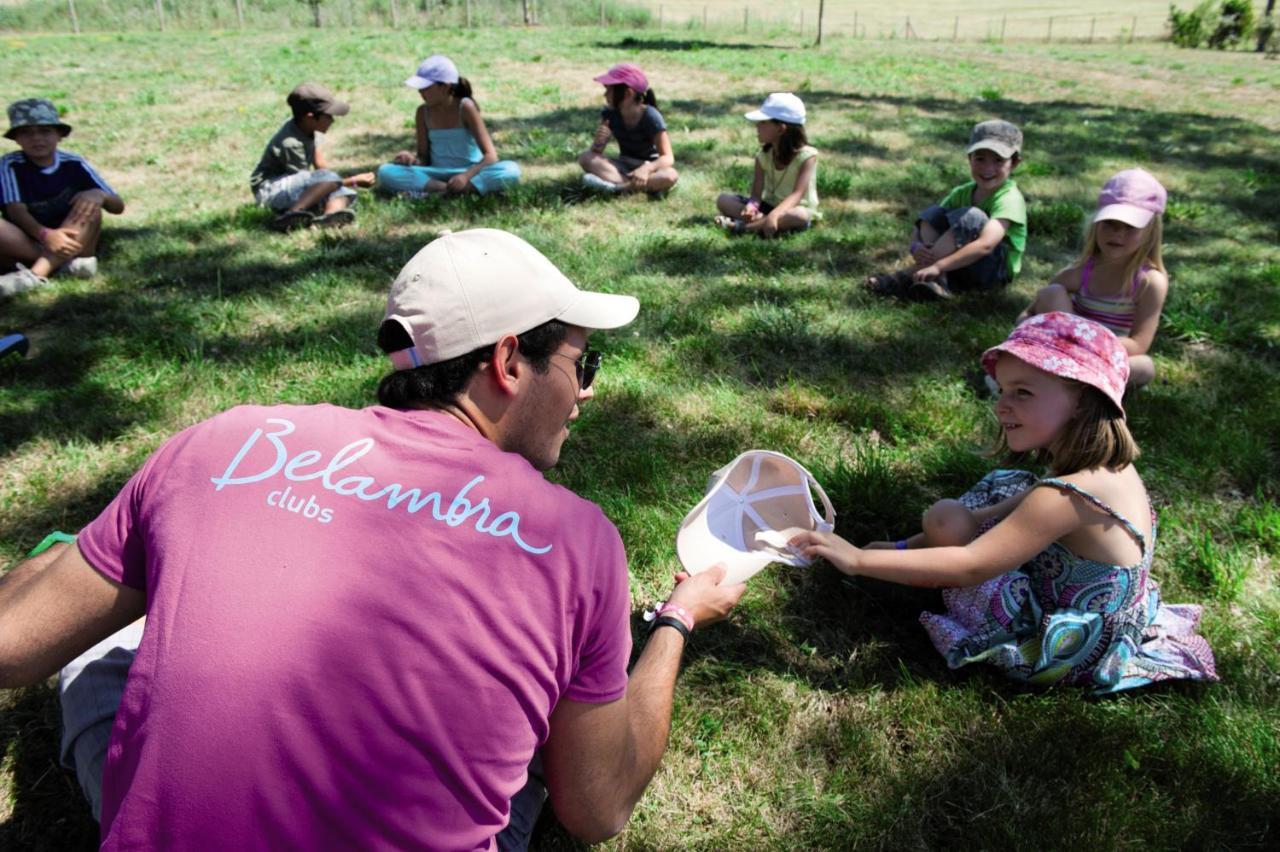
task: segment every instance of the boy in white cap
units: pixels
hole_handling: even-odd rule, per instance
[[[101,799],[102,849],[206,847],[212,837],[225,848],[390,848],[523,849],[547,792],[562,825],[588,842],[620,831],[665,752],[679,659],[690,632],[727,615],[745,587],[721,584],[722,565],[678,580],[628,678],[631,644],[629,578],[619,533],[596,505],[545,479],[592,389],[601,358],[586,345],[590,330],[626,326],[640,307],[634,297],[578,290],[549,260],[515,235],[483,228],[439,237],[410,260],[392,286],[377,340],[395,368],[378,386],[379,405],[356,410],[332,405],[241,406],[189,428],[160,447],[101,515],[75,538],[22,563],[0,585],[0,688],[38,682],[107,635],[147,613],[145,630],[100,645],[63,670],[64,758],[73,762],[86,792]],[[104,666],[119,681],[121,657],[132,662],[122,696],[105,697],[95,683]]]
[[[818,151],[808,143],[805,131],[806,111],[802,99],[791,93],[771,93],[760,108],[745,114],[747,120],[755,122],[757,138],[762,146],[755,159],[755,170],[750,196],[722,193],[716,201],[721,214],[715,218],[716,224],[734,234],[753,233],[766,237],[789,231],[808,229],[819,216],[816,182]]]
[[[993,118],[974,125],[966,148],[972,180],[953,188],[938,204],[930,206],[920,213],[913,226],[910,248],[914,263],[904,269],[867,278],[867,286],[877,295],[910,297],[923,300],[948,299],[956,292],[993,290],[1009,283],[1019,273],[1026,244],[1027,226],[1026,202],[1011,175],[1021,160],[1022,131],[1010,122]]]
[[[48,276],[59,270],[78,277],[90,277],[97,272],[96,250],[101,230],[103,210],[117,215],[124,212],[124,202],[82,156],[59,150],[59,142],[72,132],[71,126],[62,121],[54,105],[49,100],[32,98],[14,102],[7,107],[10,126],[4,136],[17,142],[21,150],[0,157],[0,202],[3,206],[3,217],[0,221],[0,268],[11,266],[16,270],[0,276],[0,297],[12,295],[46,283]]]
[[[250,178],[250,187],[258,204],[278,213],[271,226],[277,230],[286,231],[313,226],[344,226],[354,221],[355,186],[372,186],[373,173],[343,177],[329,168],[323,141],[335,117],[346,115],[351,107],[345,102],[338,100],[328,88],[314,83],[303,83],[293,89],[286,98],[293,117],[284,123],[268,143]]]

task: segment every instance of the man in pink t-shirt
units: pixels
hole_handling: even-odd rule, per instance
[[[378,387],[379,405],[357,411],[329,405],[238,407],[188,429],[163,444],[74,543],[21,564],[0,583],[0,687],[36,682],[145,612],[146,622],[115,717],[103,775],[101,817],[103,848],[414,848],[478,850],[525,843],[541,795],[529,796],[531,760],[540,752],[547,791],[562,825],[586,841],[600,840],[621,830],[665,751],[675,677],[688,631],[726,615],[744,587],[719,585],[723,568],[678,577],[669,604],[630,675],[629,587],[622,541],[599,508],[542,477],[556,462],[600,362],[587,347],[588,332],[630,323],[639,307],[634,298],[580,291],[528,243],[502,231],[476,230],[439,237],[405,265],[391,290],[378,341],[396,368]],[[513,798],[525,834],[499,836],[513,816]]]

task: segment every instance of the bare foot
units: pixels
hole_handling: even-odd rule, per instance
[[[376,174],[373,172],[367,172],[354,175],[349,178],[352,186],[366,188],[373,187],[376,182]]]

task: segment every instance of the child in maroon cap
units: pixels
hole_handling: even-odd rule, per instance
[[[611,193],[641,191],[653,194],[665,192],[675,185],[679,177],[665,121],[657,108],[657,99],[643,71],[632,63],[619,63],[594,79],[605,86],[604,98],[607,106],[601,112],[601,120],[590,149],[579,156],[578,162],[584,171],[583,182],[589,188]],[[610,138],[617,139],[619,151],[618,157],[605,157],[604,152]]]
[[[859,549],[832,532],[806,531],[789,543],[806,557],[823,557],[845,573],[916,586],[943,587],[944,614],[922,613],[922,623],[952,669],[974,662],[992,663],[1014,679],[1036,684],[1061,683],[1089,687],[1096,693],[1114,692],[1169,679],[1217,680],[1212,650],[1196,631],[1200,606],[1163,604],[1151,572],[1157,522],[1141,478],[1132,463],[1139,453],[1126,424],[1122,400],[1129,369],[1127,354],[1113,333],[1095,322],[1067,313],[1051,312],[1030,318],[981,358],[984,369],[996,378],[1002,391],[994,409],[1001,427],[1001,447],[1016,458],[1046,465],[1049,475],[1041,478],[1027,471],[995,470],[959,500],[979,534],[949,541],[929,540],[924,533],[894,543],[878,542]]]

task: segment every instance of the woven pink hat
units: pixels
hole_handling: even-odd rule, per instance
[[[650,88],[646,75],[638,66],[631,63],[620,63],[613,66],[603,74],[592,79],[604,85],[624,84],[641,96]]]
[[[1015,327],[1004,342],[983,352],[981,362],[984,370],[994,378],[996,363],[1001,353],[1007,353],[1032,366],[1059,377],[1080,382],[1098,389],[1115,405],[1120,414],[1124,415],[1122,400],[1129,373],[1128,355],[1116,337],[1110,330],[1095,322],[1069,313],[1055,311],[1034,316]]]
[[[1092,221],[1117,220],[1136,228],[1145,228],[1154,217],[1164,212],[1167,198],[1166,190],[1152,174],[1140,168],[1134,168],[1119,172],[1110,178],[1104,186],[1098,198],[1098,209]]]

